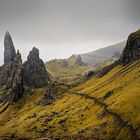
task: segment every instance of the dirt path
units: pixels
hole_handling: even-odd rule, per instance
[[[102,102],[98,99],[92,96],[87,95],[87,94],[74,91],[70,91],[67,93],[71,94],[75,94],[83,97],[89,99],[93,100],[95,103],[103,108],[104,108],[105,113],[112,116],[118,123],[120,125],[125,128],[126,128],[130,131],[132,138],[132,140],[140,140],[136,132],[135,133],[135,128],[134,130],[133,126],[129,125],[130,124],[121,117],[121,116],[116,113],[115,113],[108,109],[108,105],[106,105],[106,104]]]

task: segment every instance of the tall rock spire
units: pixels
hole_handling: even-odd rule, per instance
[[[5,35],[4,42],[4,64],[7,64],[5,65],[13,63],[16,56],[16,53],[13,43],[11,36],[8,31],[7,31]]]
[[[15,102],[20,98],[22,97],[24,90],[24,88],[22,76],[22,62],[21,55],[18,50],[16,56],[14,63],[12,72],[11,77],[9,80],[10,80],[11,96],[11,100]]]
[[[1,101],[11,100],[11,101],[15,102],[20,98],[22,97],[24,90],[23,80],[22,75],[22,64],[21,53],[20,55],[19,50],[16,55],[16,56],[15,60],[13,64],[13,68],[11,74],[8,79],[7,82],[5,90],[1,99]]]
[[[78,55],[76,59],[76,64],[81,65],[83,65],[84,64],[80,55]]]
[[[30,52],[27,58],[27,61],[24,63],[23,68],[23,72],[24,82],[27,86],[32,87],[42,87],[47,86],[50,79],[49,76],[48,72],[47,72],[43,61],[40,59],[39,54],[39,50],[37,48],[33,47],[33,48]]]

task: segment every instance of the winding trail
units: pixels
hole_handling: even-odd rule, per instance
[[[106,115],[110,115],[117,121],[120,126],[126,128],[130,131],[132,139],[133,140],[140,140],[134,128],[133,129],[133,125],[132,127],[128,122],[129,121],[125,121],[121,116],[116,113],[115,113],[108,109],[108,105],[106,105],[106,104],[102,102],[98,99],[92,96],[87,95],[87,94],[74,91],[69,91],[68,93],[70,94],[74,94],[84,97],[84,98],[93,100],[95,103],[96,104],[102,107],[104,110],[106,114]]]

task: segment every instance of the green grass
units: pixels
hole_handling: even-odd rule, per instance
[[[74,80],[79,78],[79,77],[83,76],[84,72],[87,71],[87,70],[93,68],[90,66],[84,65],[80,65],[76,64],[74,58],[70,58],[66,60],[61,60],[61,59],[59,60],[55,59],[57,60],[53,60],[46,63],[46,68],[47,70],[50,74],[51,75],[53,80],[55,80],[59,82],[66,82],[68,83]]]
[[[91,138],[98,138],[106,140],[110,139],[121,140],[132,140],[132,135],[128,127],[121,125],[112,114],[104,115],[105,110],[101,105],[97,103],[92,99],[82,96],[75,94],[71,94],[68,92],[56,100],[53,104],[41,107],[36,104],[38,100],[42,99],[43,89],[32,90],[33,94],[25,97],[23,100],[19,101],[17,105],[12,105],[4,112],[0,116],[0,136],[11,135],[8,133],[15,133],[17,137],[21,138],[38,139],[45,136],[46,137],[51,136],[56,138],[58,137],[62,139],[74,139],[79,140],[82,136],[84,139]],[[106,104],[108,110],[120,116],[125,121],[135,129],[136,134],[140,137],[140,101],[139,103],[140,95],[140,62],[138,61],[124,67],[120,65],[113,69],[103,77],[94,77],[83,84],[82,84],[70,90],[74,91],[96,98],[100,102]],[[109,91],[113,92],[109,96],[105,97]],[[19,104],[20,108],[17,108]]]

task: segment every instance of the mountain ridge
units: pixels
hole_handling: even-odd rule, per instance
[[[126,42],[124,41],[122,42],[117,44],[102,48],[103,49],[97,49],[96,51],[88,52],[90,53],[81,54],[78,55],[74,54],[68,58],[66,59],[54,59],[49,61],[45,63],[47,71],[52,74],[51,75],[53,80],[57,80],[59,79],[62,83],[63,81],[67,82],[71,82],[71,81],[79,78],[92,70],[93,71],[100,69],[113,63],[117,60],[118,60],[122,52],[123,46]],[[89,55],[88,58],[93,62],[91,63],[87,60],[83,58],[85,58],[87,54]],[[105,56],[107,55],[102,55],[106,52],[107,52],[108,57]],[[103,56],[101,57],[99,59],[99,56]],[[111,51],[108,50],[112,49],[111,50]]]
[[[84,62],[91,65],[95,66],[97,63],[101,63],[102,62],[105,60],[110,59],[113,55],[113,54],[117,52],[121,54],[126,44],[126,41],[122,41],[122,42],[112,45],[102,48],[98,49],[97,50],[82,54],[80,54],[82,58],[83,62]]]

